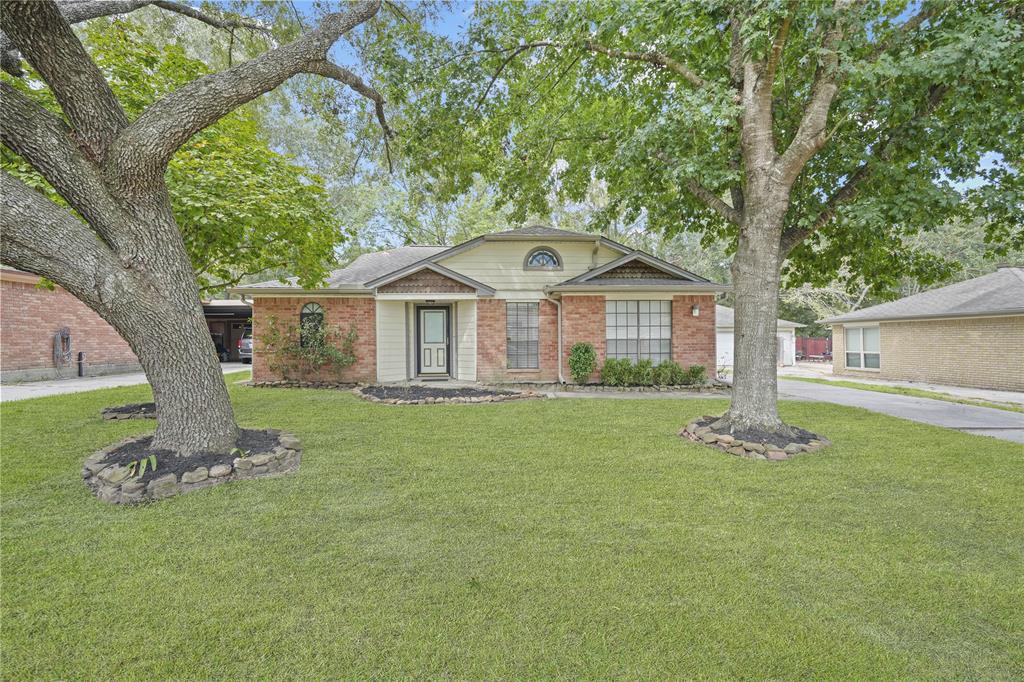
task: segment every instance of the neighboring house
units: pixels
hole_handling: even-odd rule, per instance
[[[41,277],[14,269],[0,267],[0,380],[4,383],[74,377],[80,374],[87,376],[138,371],[140,366],[131,348],[109,324],[90,308],[59,286],[50,289],[37,286]],[[238,360],[237,340],[249,323],[252,307],[241,301],[214,301],[202,304],[215,343],[220,342],[229,359]]]
[[[324,380],[395,382],[418,378],[495,382],[552,382],[568,378],[568,351],[576,342],[589,342],[597,349],[598,367],[608,357],[675,361],[684,366],[696,364],[715,366],[715,295],[727,288],[653,257],[600,236],[536,226],[482,236],[453,247],[409,246],[360,256],[349,266],[331,273],[324,288],[305,290],[293,283],[269,282],[236,287],[233,291],[252,297],[255,347],[253,370],[256,382],[282,378],[272,369],[274,349],[260,341],[272,317],[283,323],[298,324],[302,318],[343,331],[356,328],[355,363],[336,376],[325,372]]]
[[[733,363],[734,339],[734,309],[719,305],[716,307],[717,367],[731,367]],[[795,330],[806,325],[790,321],[779,319],[777,323],[778,351],[778,365],[783,366],[790,366],[796,363],[796,341]]]
[[[833,328],[834,373],[982,388],[1024,391],[1024,267],[1001,266],[995,273],[824,320]]]

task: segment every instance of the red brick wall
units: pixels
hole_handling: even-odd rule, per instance
[[[672,301],[672,359],[684,368],[695,364],[705,366],[709,377],[714,375],[716,364],[715,299],[713,295],[675,295]],[[694,304],[700,305],[699,315],[694,317],[691,310]]]
[[[310,381],[348,381],[376,382],[376,325],[375,316],[376,304],[374,298],[334,297],[256,297],[253,302],[253,334],[254,340],[253,381],[274,381],[284,378],[268,367],[272,349],[264,347],[260,340],[271,316],[275,317],[281,325],[291,324],[298,325],[301,308],[306,304],[312,302],[320,304],[324,308],[325,324],[344,334],[355,324],[357,336],[355,347],[356,362],[339,373],[328,367],[322,368],[318,374],[307,373],[300,378]]]
[[[139,367],[131,349],[118,333],[97,314],[69,293],[58,287],[53,291],[37,288],[33,283],[3,280],[0,284],[0,368],[8,380],[52,378],[56,376],[53,359],[53,337],[59,328],[66,326],[71,330],[72,365],[62,370],[62,374],[77,375],[77,352],[86,352],[86,374],[96,374]]]
[[[558,379],[557,356],[557,309],[552,302],[544,300],[539,302],[539,370],[512,370],[507,368],[507,352],[506,301],[497,299],[478,299],[477,304],[477,378],[482,382],[554,382]]]
[[[591,343],[595,348],[597,356],[596,370],[591,376],[591,382],[599,380],[599,371],[605,360],[606,346],[605,296],[571,296],[567,295],[562,298],[563,348],[563,375],[567,382],[572,380],[568,365],[569,352],[574,344],[581,342]]]

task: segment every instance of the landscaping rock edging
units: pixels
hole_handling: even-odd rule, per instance
[[[711,393],[731,390],[731,386],[724,384],[682,385],[646,386],[609,386],[601,384],[576,384],[568,383],[546,383],[530,384],[530,389],[534,391],[555,392],[571,392],[590,393],[611,392],[615,393],[630,392],[640,393],[649,392]],[[516,385],[514,384],[495,384],[500,387]]]
[[[247,382],[249,386],[260,388],[309,388],[326,389],[349,390],[355,387],[358,388],[361,384],[350,382],[337,382],[285,380],[278,380],[274,381],[253,381]]]
[[[516,393],[493,393],[485,395],[451,396],[438,395],[412,399],[408,398],[388,398],[380,397],[364,392],[368,387],[359,387],[352,389],[353,393],[361,398],[370,402],[387,405],[411,405],[444,404],[493,403],[519,400],[542,399],[547,398],[544,394],[528,391]],[[438,394],[445,390],[439,389]]]
[[[783,461],[802,453],[818,451],[833,444],[827,438],[819,437],[812,439],[807,443],[790,442],[782,446],[769,442],[744,441],[729,434],[717,434],[701,421],[692,422],[679,431],[679,436],[717,449],[733,455],[750,459],[772,461]]]
[[[209,467],[201,466],[178,475],[172,471],[143,482],[140,476],[129,476],[130,471],[124,466],[105,461],[110,453],[128,444],[151,437],[152,434],[130,437],[95,453],[86,459],[82,471],[82,477],[87,485],[100,500],[115,504],[135,504],[153,501],[232,481],[277,477],[298,471],[302,453],[300,441],[293,434],[282,432],[277,436],[277,444],[271,451],[234,458],[225,457],[225,461]]]

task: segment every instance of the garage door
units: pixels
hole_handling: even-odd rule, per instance
[[[729,329],[728,331],[717,331],[716,336],[717,349],[716,354],[716,359],[717,366],[732,366],[733,362],[733,342],[734,344],[733,330]]]

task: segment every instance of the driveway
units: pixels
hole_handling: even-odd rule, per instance
[[[920,398],[799,381],[788,381],[780,377],[778,381],[779,397],[804,400],[826,402],[862,408],[905,419],[1024,444],[1024,413],[972,406],[925,398]]]
[[[147,380],[143,372],[134,373],[31,382],[16,384],[5,384],[0,387],[0,402],[6,402],[107,388],[146,384]],[[222,372],[226,373],[250,369],[251,365],[238,362],[221,363]]]

